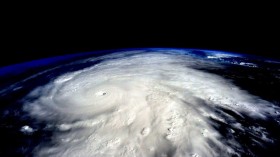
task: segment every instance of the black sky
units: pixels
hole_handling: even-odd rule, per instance
[[[8,17],[8,22],[6,22],[2,37],[1,55],[0,66],[12,64],[35,59],[72,53],[109,49],[128,48],[161,47],[194,48],[208,49],[229,51],[253,54],[274,58],[279,58],[280,48],[279,39],[280,35],[279,26],[274,13],[268,14],[259,13],[259,14],[240,15],[235,16],[235,12],[229,16],[219,13],[207,16],[190,16],[170,17],[163,15],[157,16],[153,16],[148,19],[132,16],[124,19],[122,18],[101,16],[101,17],[82,18],[71,15],[66,17],[62,16],[34,16],[30,17],[26,14],[12,18]],[[217,18],[216,15],[222,15]]]

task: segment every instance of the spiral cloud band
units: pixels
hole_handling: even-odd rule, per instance
[[[259,134],[258,130],[263,129],[260,136],[261,141],[271,141],[262,127],[249,124],[250,126],[243,126],[231,113],[242,118],[245,115],[253,119],[265,119],[269,116],[275,116],[275,110],[279,109],[271,103],[250,94],[234,85],[229,81],[219,76],[199,69],[204,67],[211,68],[223,68],[221,65],[178,53],[144,53],[128,52],[128,57],[117,54],[112,55],[106,58],[101,58],[100,62],[89,67],[62,75],[46,85],[36,89],[29,94],[30,97],[37,97],[37,99],[24,105],[24,110],[37,119],[55,125],[56,129],[53,135],[53,145],[39,145],[36,152],[37,156],[73,157],[82,156],[123,156],[127,157],[138,156],[148,157],[157,156],[192,156],[196,157],[227,156],[239,156],[242,152],[247,151],[237,139],[233,136],[224,137],[217,129],[215,122],[227,124],[232,127],[227,130],[232,133],[237,130],[241,131],[250,131],[253,136]]]

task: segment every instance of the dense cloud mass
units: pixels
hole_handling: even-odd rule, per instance
[[[80,70],[63,74],[45,86],[39,87],[30,93],[28,97],[37,97],[32,101],[24,104],[24,108],[32,117],[55,125],[56,130],[53,136],[53,145],[39,145],[36,151],[36,156],[72,157],[81,156],[122,156],[126,157],[139,156],[147,157],[160,156],[184,156],[203,157],[220,156],[225,157],[234,155],[238,156],[247,149],[233,136],[224,137],[217,129],[212,120],[231,125],[232,129],[228,128],[233,134],[235,130],[250,132],[254,137],[258,137],[257,143],[274,141],[267,136],[265,129],[254,124],[243,125],[228,112],[233,113],[241,118],[245,115],[253,119],[265,119],[270,116],[275,116],[275,111],[280,109],[271,103],[263,100],[240,89],[229,81],[221,77],[199,69],[204,67],[211,68],[223,68],[221,65],[181,54],[167,53],[140,53],[130,52],[128,56],[115,54],[104,58],[99,58],[101,62]]]

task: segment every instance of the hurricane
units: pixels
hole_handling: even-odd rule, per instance
[[[104,56],[91,58],[84,60],[89,66],[73,69],[59,75],[47,83],[37,87],[28,93],[22,106],[24,112],[37,121],[43,122],[50,125],[53,129],[51,140],[46,144],[38,144],[34,150],[34,156],[50,157],[98,157],[102,156],[135,157],[218,157],[253,155],[252,146],[244,144],[240,137],[242,135],[248,136],[251,144],[263,147],[274,142],[274,138],[269,133],[264,126],[255,122],[279,118],[280,108],[275,104],[250,93],[236,85],[230,80],[203,69],[225,69],[224,65],[219,63],[176,52],[169,51],[142,53],[135,51],[109,54]],[[72,63],[74,67],[76,63]]]

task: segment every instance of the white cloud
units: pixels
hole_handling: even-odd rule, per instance
[[[214,112],[220,108],[229,110],[241,116],[245,114],[253,118],[265,119],[269,115],[274,115],[277,108],[270,103],[251,95],[235,86],[228,81],[216,75],[193,69],[198,66],[221,67],[218,65],[186,56],[171,54],[149,53],[151,54],[138,54],[127,57],[117,58],[102,62],[97,65],[58,77],[54,82],[35,90],[30,94],[40,96],[36,101],[25,104],[25,110],[37,119],[47,121],[51,124],[55,123],[58,130],[53,137],[56,144],[54,147],[39,146],[38,156],[57,156],[61,157],[82,156],[147,156],[193,156],[230,156],[237,153],[232,145],[242,150],[242,146],[233,138],[229,139],[231,145],[224,143],[222,135],[209,123],[209,118],[226,123],[231,119],[235,125],[239,124],[235,118],[227,114],[222,116]],[[243,126],[239,125],[235,129],[246,130]],[[252,135],[256,129],[252,129]]]

